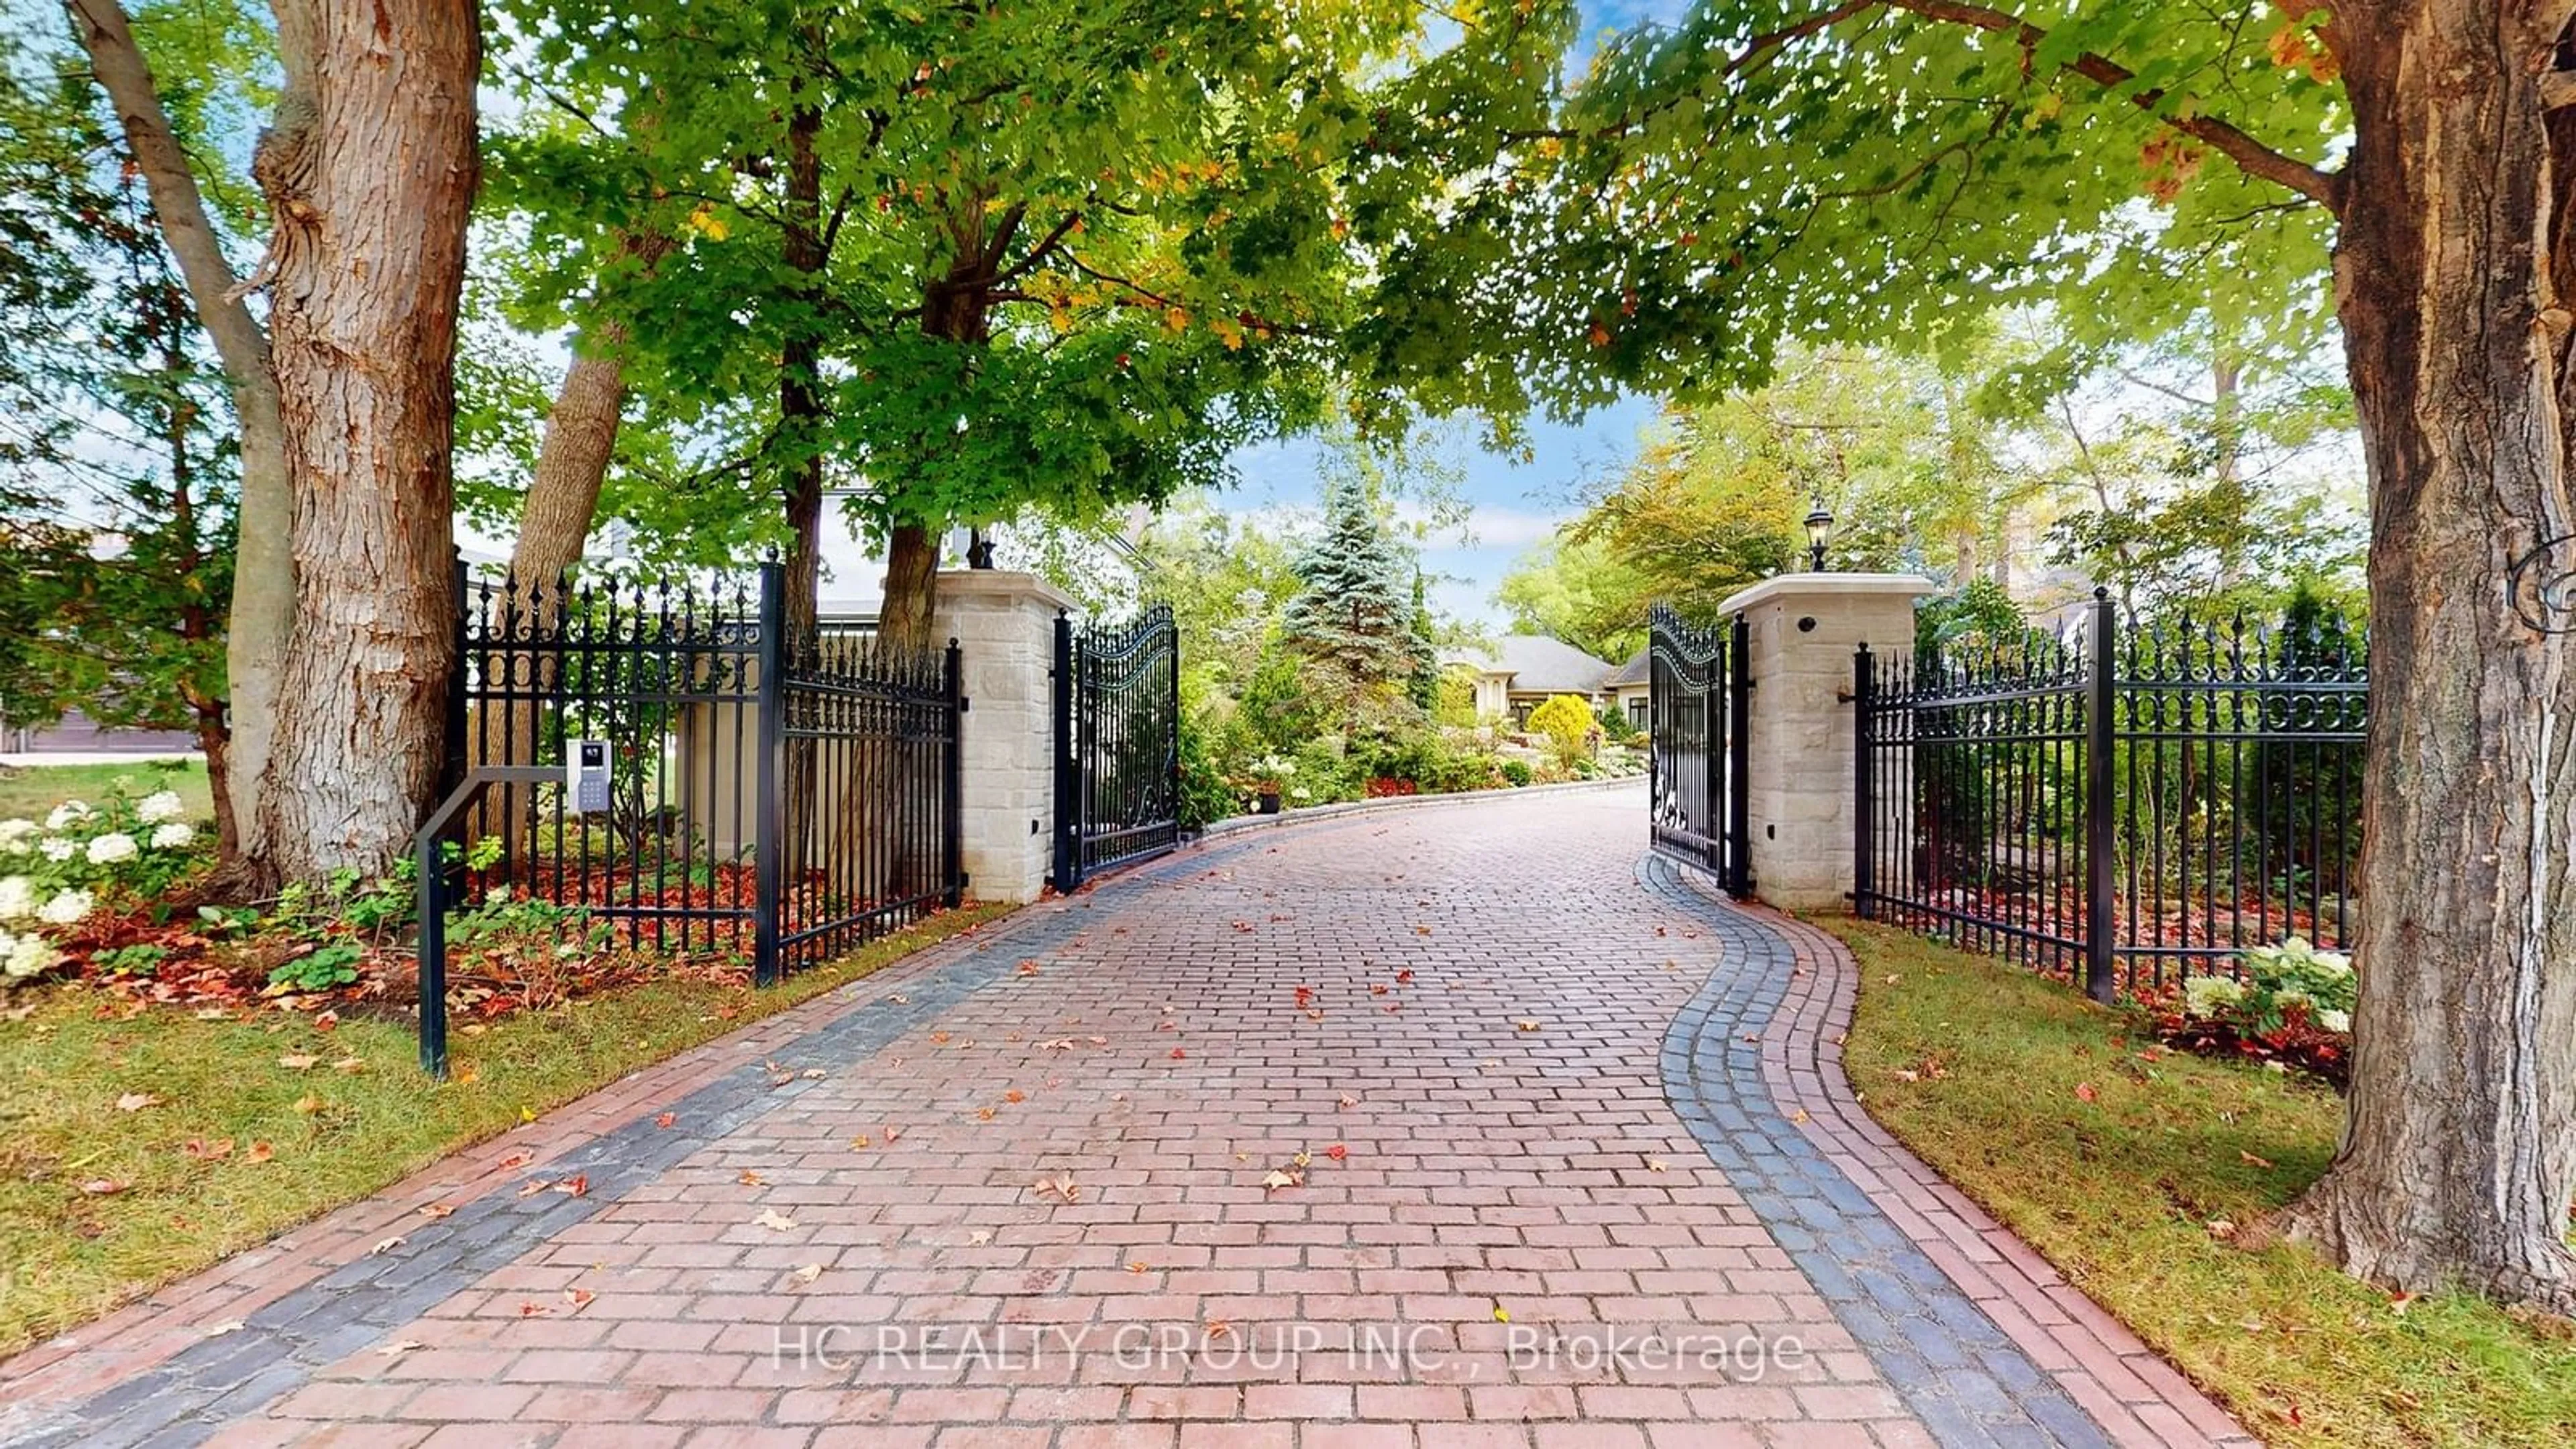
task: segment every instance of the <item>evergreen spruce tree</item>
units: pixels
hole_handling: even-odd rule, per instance
[[[1282,624],[1286,640],[1309,664],[1316,686],[1346,710],[1410,695],[1428,641],[1416,633],[1416,606],[1403,580],[1411,560],[1380,518],[1362,479],[1346,473],[1327,479],[1324,489],[1324,532],[1295,562],[1303,587],[1288,604]]]

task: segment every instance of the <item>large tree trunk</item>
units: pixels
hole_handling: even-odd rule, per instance
[[[950,225],[954,253],[947,272],[926,285],[920,326],[924,333],[968,349],[982,348],[991,338],[991,298],[997,271],[1024,213],[1015,207],[996,222],[988,218],[981,195],[972,195]],[[909,519],[889,526],[888,557],[878,631],[881,644],[908,653],[925,652],[940,645],[935,629],[936,585],[942,527],[930,522]]]
[[[622,354],[626,339],[624,327],[604,322],[593,329],[566,373],[547,418],[510,559],[510,574],[516,580],[555,580],[581,561],[617,438],[625,393]]]
[[[800,660],[819,647],[820,536],[825,478],[823,451],[826,411],[821,374],[820,298],[828,259],[822,222],[821,112],[808,104],[793,103],[788,117],[781,254],[806,305],[782,340],[778,386],[783,467],[782,506],[791,539],[783,573],[785,638],[779,642],[779,658]],[[820,762],[816,740],[807,735],[786,741],[782,776],[782,878],[793,900],[804,901],[812,869],[831,864],[823,856]],[[791,928],[813,923],[800,911]]]
[[[824,488],[822,435],[826,412],[821,377],[820,302],[827,256],[822,217],[821,111],[799,103],[790,112],[787,133],[786,187],[783,211],[782,260],[797,277],[796,287],[808,305],[783,340],[779,378],[780,430],[788,462],[783,484],[784,512],[793,537],[787,564],[786,615],[792,637],[802,639],[814,629],[819,599],[820,525]]]
[[[267,337],[233,289],[236,280],[206,213],[197,183],[158,96],[156,84],[117,0],[66,0],[66,11],[102,88],[108,95],[152,200],[155,217],[228,378],[240,437],[235,568],[226,632],[228,728],[217,710],[226,758],[208,757],[220,799],[218,821],[229,819],[220,878],[234,878],[262,852],[258,796],[266,775],[280,667],[293,614],[294,584],[288,538],[292,506],[279,401]]]
[[[877,636],[882,646],[906,653],[925,652],[942,643],[935,636],[936,576],[939,558],[939,534],[921,523],[895,524],[889,531],[889,550]]]
[[[2576,1182],[2576,870],[2576,679],[2568,636],[2538,631],[2519,614],[2508,577],[2513,562],[2548,543],[2547,574],[2572,566],[2567,424],[2559,402],[2569,322],[2550,275],[2554,172],[2541,89],[2555,27],[2493,0],[2346,1],[2330,35],[2349,87],[2357,131],[2336,265],[2339,303],[2371,480],[2372,721],[2364,799],[2359,1006],[2348,1126],[2334,1166],[2288,1214],[2288,1225],[2360,1276],[2400,1289],[2466,1288],[2576,1311],[2576,1261],[2565,1240]],[[2539,610],[2527,575],[2520,602]]]
[[[375,869],[404,848],[439,780],[454,625],[452,503],[453,357],[467,218],[476,181],[475,93],[481,48],[473,0],[380,0],[362,7],[317,0],[275,0],[284,82],[275,123],[262,137],[252,168],[273,208],[271,336],[294,500],[295,626],[289,639],[263,815],[269,859],[283,880],[314,879],[341,868]]]

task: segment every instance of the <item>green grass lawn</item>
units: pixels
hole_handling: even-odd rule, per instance
[[[2343,1108],[2328,1089],[2265,1070],[2170,1053],[2065,987],[1895,931],[1844,920],[1819,921],[1850,944],[1861,966],[1861,992],[1844,1059],[1867,1110],[1915,1152],[2033,1244],[2063,1272],[2275,1445],[2565,1445],[2576,1441],[2576,1344],[2561,1321],[2526,1322],[2474,1297],[2427,1298],[2404,1303],[2342,1274],[2300,1246],[2278,1243],[2250,1250],[2213,1235],[2211,1223],[2254,1224],[2323,1171],[2335,1149]]]
[[[508,1017],[479,1034],[451,1037],[452,1082],[437,1085],[420,1074],[409,1023],[351,1020],[326,1033],[272,1010],[213,1022],[173,1009],[101,1015],[104,996],[72,985],[39,988],[26,1019],[0,1021],[0,1356],[15,1352],[333,1207],[366,1196],[445,1155],[673,1054],[879,969],[919,949],[1007,913],[990,905],[944,914],[764,992],[700,980],[658,981],[544,1013]],[[111,1194],[84,1191],[91,1183],[123,1184]]]
[[[80,799],[95,803],[121,786],[128,796],[139,796],[167,788],[176,789],[186,803],[191,819],[204,820],[212,817],[211,795],[202,761],[140,761],[98,765],[62,765],[0,768],[0,819],[39,818],[66,799]]]

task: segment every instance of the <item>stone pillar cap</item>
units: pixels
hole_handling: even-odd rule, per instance
[[[941,600],[975,597],[1028,598],[1055,610],[1072,611],[1078,607],[1073,598],[1035,574],[1015,571],[966,569],[938,571],[936,588]]]
[[[1743,590],[1728,598],[1720,607],[1721,614],[1732,615],[1766,602],[1794,596],[1843,595],[1899,597],[1908,601],[1937,592],[1939,587],[1926,577],[1910,574],[1803,572],[1776,576]]]

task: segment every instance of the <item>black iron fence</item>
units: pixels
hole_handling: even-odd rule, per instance
[[[451,707],[451,773],[461,782],[483,767],[561,766],[574,739],[604,743],[609,773],[607,809],[583,811],[562,782],[495,782],[464,812],[455,832],[469,842],[491,841],[467,885],[579,910],[634,944],[664,951],[741,953],[764,983],[900,926],[962,894],[957,727],[963,708],[957,645],[916,655],[885,649],[865,630],[822,629],[795,637],[785,624],[783,569],[771,562],[751,577],[693,583],[668,579],[460,580],[459,661]]]
[[[1052,879],[1059,892],[1070,892],[1096,870],[1170,850],[1179,842],[1179,638],[1170,606],[1157,603],[1129,623],[1080,625],[1059,614],[1055,645],[1055,832]]]
[[[2331,949],[2351,945],[2367,688],[2365,649],[2331,620],[2282,627],[2139,624],[2098,594],[2081,631],[2063,640],[2032,634],[1961,650],[1887,659],[1862,648],[1856,661],[1855,910],[2081,980],[2096,999],[2155,986],[2295,933]]]
[[[1750,653],[1748,620],[1738,614],[1728,629],[1693,626],[1660,603],[1650,613],[1649,672],[1649,786],[1651,842],[1655,850],[1714,874],[1729,893],[1741,899],[1751,893],[1749,850],[1749,735]]]

